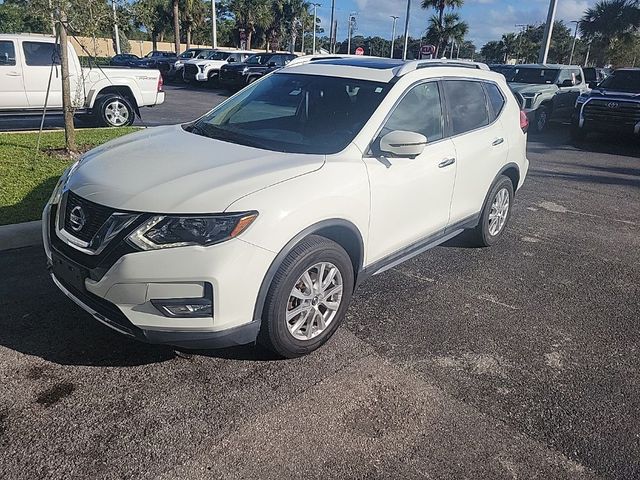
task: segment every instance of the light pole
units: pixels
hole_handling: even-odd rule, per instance
[[[217,23],[216,4],[216,0],[211,0],[211,8],[212,30],[212,48],[215,49],[217,48]]]
[[[390,58],[393,58],[394,49],[394,45],[396,26],[396,22],[399,17],[397,16],[391,16],[392,20],[393,18],[392,31],[391,45],[390,54]]]
[[[353,26],[354,21],[355,23],[355,15],[356,14],[352,13],[349,15],[348,32],[348,42],[347,55],[350,55],[351,41]]]
[[[409,26],[410,6],[411,0],[407,0],[407,7],[405,23],[404,41],[403,56],[403,60],[406,60],[407,54],[408,42],[409,30]]]
[[[318,3],[313,3],[314,10],[313,23],[313,38],[312,51],[312,55],[315,55],[316,51],[316,31],[317,7],[322,5]]]
[[[550,0],[549,9],[542,42],[541,47],[539,52],[538,63],[542,64],[546,64],[552,35],[555,16],[557,4],[557,0]]]
[[[516,24],[515,27],[519,27],[521,30],[519,37],[517,54],[518,56],[517,63],[519,63],[521,54],[521,47],[522,39],[525,29],[528,26],[525,24]]]
[[[331,32],[330,33],[330,43],[329,47],[330,53],[335,53],[335,45],[337,34],[337,26],[334,28],[335,3],[335,0],[332,0],[331,15],[330,28]]]
[[[569,62],[569,65],[571,65],[573,59],[576,41],[577,36],[577,32],[580,21],[580,20],[576,21],[572,21],[569,23],[576,23],[575,28],[573,40],[572,45]]]
[[[114,30],[115,40],[116,50],[116,54],[120,54],[121,52],[119,35],[119,31],[117,21],[116,11],[115,0],[112,0],[112,6],[114,22]]]

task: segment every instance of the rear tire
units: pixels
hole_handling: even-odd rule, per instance
[[[354,286],[354,275],[351,259],[340,245],[324,237],[311,235],[300,242],[285,258],[272,281],[265,302],[260,332],[258,336],[259,343],[286,359],[305,355],[317,349],[329,340],[341,323],[349,306]]]
[[[509,219],[511,215],[511,211],[514,195],[514,189],[511,179],[502,174],[493,185],[483,207],[478,225],[472,232],[470,240],[476,245],[482,247],[491,246],[498,242],[505,230]]]
[[[131,126],[135,119],[135,112],[129,100],[120,95],[114,93],[110,93],[98,97],[94,111],[95,118],[97,123],[102,126],[115,127]]]

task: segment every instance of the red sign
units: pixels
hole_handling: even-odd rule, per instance
[[[420,53],[423,55],[431,55],[435,54],[436,49],[435,46],[431,45],[422,45],[420,49]]]
[[[357,47],[355,50],[355,54],[358,55],[364,55],[364,48],[360,47]]]

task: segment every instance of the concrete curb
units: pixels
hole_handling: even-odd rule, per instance
[[[0,251],[42,244],[42,233],[41,220],[29,222],[0,226]]]

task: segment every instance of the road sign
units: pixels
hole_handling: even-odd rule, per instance
[[[420,49],[420,53],[423,55],[431,55],[435,54],[436,49],[435,46],[431,45],[422,45]]]
[[[359,47],[355,49],[355,54],[358,55],[364,55],[364,48],[360,47]]]

